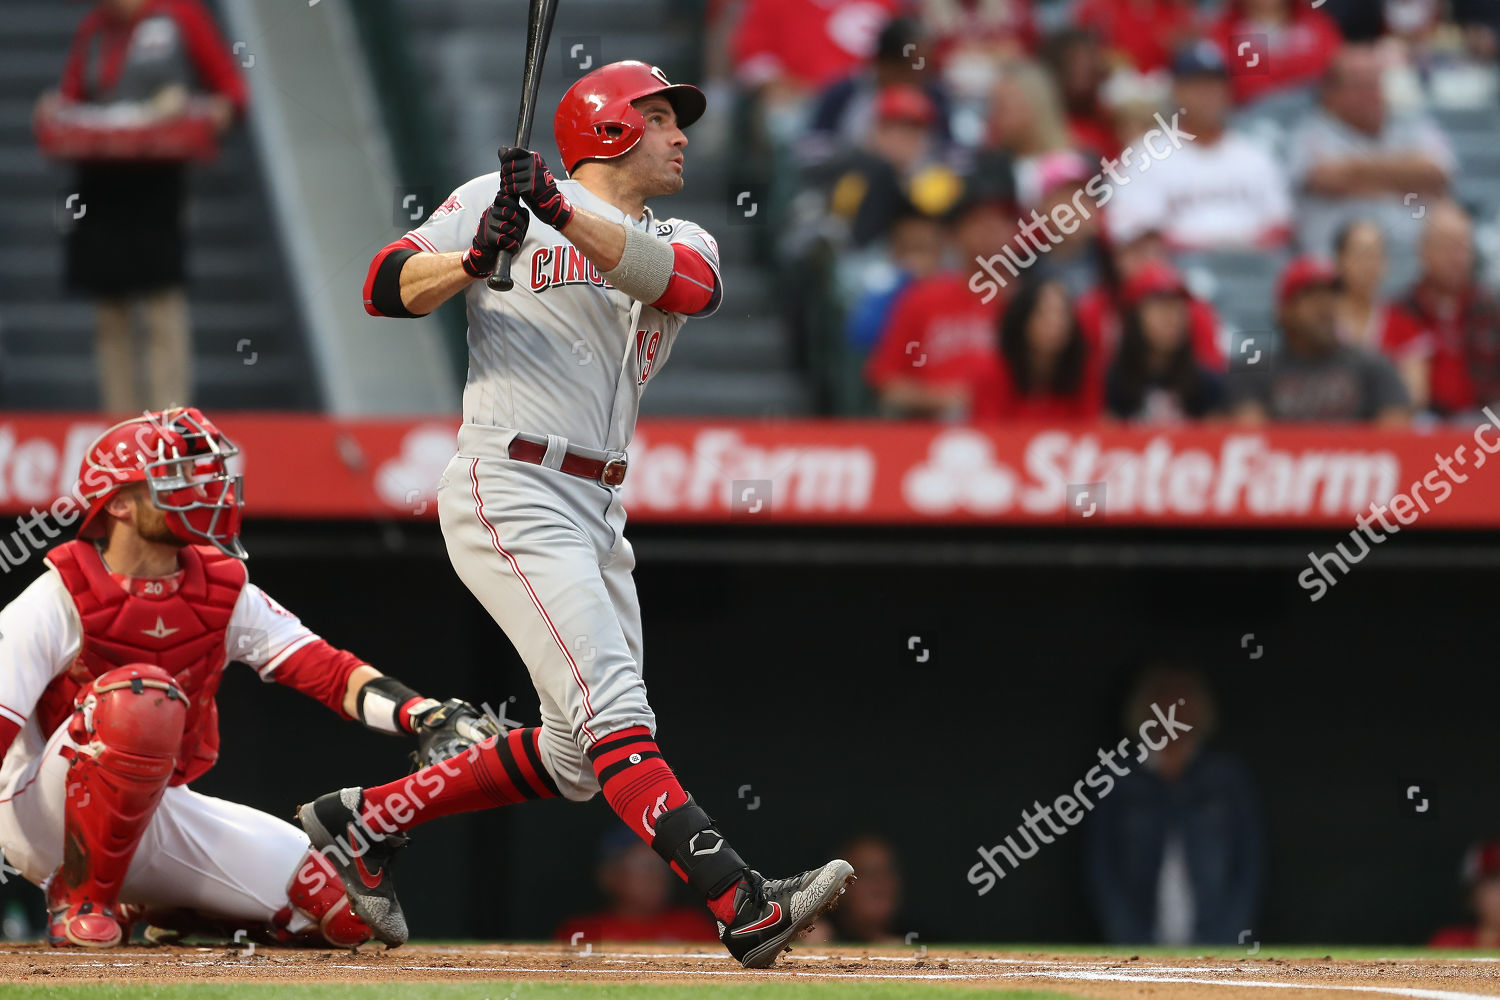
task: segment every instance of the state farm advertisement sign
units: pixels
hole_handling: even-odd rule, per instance
[[[1490,475],[1487,446],[1500,450],[1500,425],[1419,433],[1356,428],[1195,429],[1158,431],[1092,426],[962,426],[838,420],[792,422],[644,420],[631,447],[624,499],[632,520],[657,522],[974,523],[1047,525],[1349,527],[1354,517],[1403,493],[1423,508],[1420,526],[1500,527],[1500,482]],[[443,417],[397,421],[340,421],[314,415],[222,414],[217,423],[242,447],[248,518],[434,518],[436,485],[454,450],[456,422]],[[13,415],[0,421],[0,513],[17,514],[43,508],[72,489],[82,451],[106,423],[93,416]]]

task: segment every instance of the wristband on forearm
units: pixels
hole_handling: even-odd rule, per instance
[[[625,224],[624,246],[619,263],[610,270],[601,273],[617,289],[644,303],[652,303],[659,299],[666,290],[673,275],[675,256],[670,243]]]
[[[383,675],[368,682],[360,688],[356,701],[357,716],[364,725],[379,732],[395,735],[415,732],[413,719],[440,705],[436,700],[425,698],[393,677]]]

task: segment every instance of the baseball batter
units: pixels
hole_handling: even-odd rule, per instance
[[[572,85],[556,110],[555,133],[569,180],[556,180],[539,154],[522,148],[501,149],[501,169],[465,183],[420,227],[376,254],[365,281],[365,305],[372,314],[399,317],[426,314],[457,293],[466,296],[470,363],[457,450],[439,486],[439,516],[452,564],[517,648],[540,696],[542,726],[476,747],[476,752],[378,788],[344,788],[301,808],[303,827],[343,875],[355,909],[386,944],[397,945],[408,936],[388,865],[410,827],[450,813],[557,795],[581,802],[602,791],[611,808],[707,901],[728,950],[747,967],[768,967],[796,936],[835,904],[854,872],[842,859],[790,879],[765,880],[726,843],[713,821],[680,786],[655,741],[656,724],[643,681],[642,631],[620,493],[640,398],[690,317],[712,315],[723,297],[715,239],[691,221],[655,218],[645,201],[682,190],[686,129],[704,113],[706,100],[696,87],[671,84],[660,69],[633,60],[603,66]],[[491,292],[484,282],[502,251],[514,253],[514,290]]]
[[[150,938],[205,930],[228,934],[241,927],[262,942],[352,946],[371,938],[370,928],[352,912],[339,877],[297,827],[250,807],[196,793],[187,786],[211,768],[218,755],[216,692],[227,661],[236,660],[384,733],[418,733],[430,761],[463,748],[457,730],[467,726],[470,744],[498,730],[466,703],[427,700],[348,652],[333,648],[247,579],[240,542],[241,481],[225,464],[239,452],[199,410],[177,408],[117,423],[91,445],[82,463],[78,493],[88,504],[76,539],[47,554],[47,570],[0,613],[0,845],[6,864],[46,890],[51,945],[105,948],[128,939],[132,923],[145,920]]]

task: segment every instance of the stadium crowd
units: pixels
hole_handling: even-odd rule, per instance
[[[1440,122],[1442,112],[1494,108],[1500,4],[1437,0],[1233,0],[1202,4],[1180,0],[745,0],[727,35],[734,82],[748,99],[786,198],[777,249],[786,272],[817,281],[841,328],[822,366],[861,372],[864,391],[832,399],[835,410],[946,420],[1295,421],[1408,423],[1463,420],[1500,397],[1500,317],[1475,247],[1500,205],[1459,191],[1464,162]],[[819,337],[820,324],[801,324],[802,339]]]

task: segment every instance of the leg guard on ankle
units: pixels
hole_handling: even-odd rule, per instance
[[[653,848],[668,864],[675,863],[686,876],[689,885],[706,898],[711,899],[726,891],[739,880],[747,866],[741,857],[726,842],[707,813],[690,796],[685,804],[662,814],[657,820]]]

